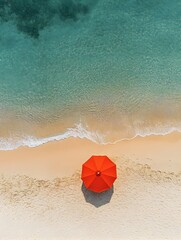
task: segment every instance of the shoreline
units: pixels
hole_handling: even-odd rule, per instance
[[[122,159],[130,160],[138,164],[146,164],[154,170],[169,172],[173,172],[177,174],[181,171],[181,163],[180,159],[181,153],[181,133],[173,133],[163,136],[159,136],[137,137],[131,140],[126,140],[112,144],[102,145],[94,143],[89,140],[76,138],[71,138],[60,141],[56,141],[43,144],[40,146],[31,148],[27,147],[21,147],[15,150],[7,151],[0,151],[0,174],[7,175],[26,175],[32,177],[50,179],[58,177],[68,177],[81,168],[82,163],[88,159],[92,155],[107,155],[118,163],[120,163]]]
[[[140,239],[156,240],[159,239],[172,239],[176,240],[181,238],[180,229],[180,205],[181,193],[180,189],[181,179],[181,134],[172,134],[168,136],[137,138],[133,140],[123,142],[112,145],[99,145],[83,139],[69,139],[62,141],[49,143],[33,148],[24,147],[11,151],[0,151],[0,200],[1,204],[0,219],[1,227],[0,238],[6,240],[22,240],[27,239],[32,240],[37,239],[58,240],[74,240],[78,239],[97,240],[123,239],[127,240]],[[117,164],[118,176],[112,188],[101,195],[97,195],[85,189],[80,178],[82,163],[88,159],[92,155],[107,155]],[[8,230],[11,225],[11,231]]]

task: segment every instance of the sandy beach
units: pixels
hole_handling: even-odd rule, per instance
[[[24,147],[11,151],[0,151],[0,170],[1,176],[0,183],[1,198],[0,223],[1,227],[0,234],[0,239],[17,239],[95,239],[181,239],[180,223],[181,215],[181,190],[180,186],[181,182],[181,135],[177,133],[164,136],[152,136],[143,138],[139,137],[132,140],[119,142],[115,144],[105,145],[99,145],[83,139],[69,139],[62,141],[48,143],[35,148],[30,148]],[[113,188],[108,191],[101,194],[95,194],[86,190],[80,178],[81,168],[82,163],[92,155],[107,155],[117,164],[118,170],[118,178],[115,183]]]
[[[181,1],[115,0],[11,0],[0,0],[0,240],[181,240],[181,66],[180,16],[181,10]],[[117,165],[117,178],[113,186],[108,190],[99,194],[87,190],[81,180],[82,164],[93,155],[106,155]],[[104,178],[106,188],[115,177]],[[102,170],[96,169],[96,175],[105,177]],[[98,188],[95,182],[89,186]],[[103,183],[102,178],[98,178],[99,183]]]

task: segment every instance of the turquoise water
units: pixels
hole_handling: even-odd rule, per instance
[[[98,142],[112,142],[126,138],[131,138],[137,135],[164,134],[174,131],[181,131],[181,43],[180,39],[181,33],[181,2],[177,0],[155,0],[151,1],[143,0],[108,0],[82,1],[70,0],[22,1],[16,0],[10,1],[0,0],[0,129],[1,149],[10,149],[20,145],[33,145],[49,139],[61,139],[72,136],[79,137],[85,137]]]

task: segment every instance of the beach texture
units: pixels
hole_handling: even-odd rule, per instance
[[[77,239],[124,239],[128,240],[137,239],[168,239],[179,240],[181,237],[180,227],[181,211],[181,183],[180,148],[181,144],[180,135],[175,135],[168,136],[140,138],[108,146],[102,146],[89,141],[73,139],[62,142],[49,143],[37,148],[22,148],[14,151],[0,152],[1,161],[1,176],[0,181],[1,185],[1,202],[0,221],[1,225],[0,238],[5,239]],[[81,165],[91,154],[108,154],[117,165],[118,171],[118,178],[115,182],[113,188],[101,194],[97,194],[89,191],[84,187],[80,178],[81,170]],[[177,153],[172,155],[170,153]]]
[[[166,174],[152,170],[148,167],[135,165],[134,167],[122,164],[118,169],[119,179],[115,184],[114,189],[104,193],[100,196],[87,191],[83,188],[80,179],[80,172],[69,178],[57,178],[53,181],[43,180],[38,180],[24,176],[20,176],[9,179],[1,178],[1,205],[0,218],[1,228],[0,235],[1,239],[13,240],[26,239],[89,239],[127,239],[147,239],[152,240],[169,239],[178,240],[181,238],[180,227],[181,208],[180,203],[181,198],[180,179],[172,174]]]

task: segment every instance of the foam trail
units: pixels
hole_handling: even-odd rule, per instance
[[[134,136],[129,138],[124,138],[111,142],[105,140],[106,136],[94,131],[94,132],[89,131],[80,123],[76,124],[74,128],[68,128],[67,131],[61,134],[44,138],[38,138],[31,136],[27,136],[20,138],[22,139],[17,140],[13,138],[3,139],[5,138],[0,138],[0,150],[13,150],[23,146],[32,147],[36,147],[49,142],[64,140],[70,138],[74,138],[87,139],[95,143],[100,144],[106,145],[107,144],[115,144],[118,142],[122,141],[131,140],[137,137],[156,136],[164,136],[172,133],[175,132],[181,133],[181,129],[173,127],[167,128],[161,130],[157,129],[157,131],[153,131],[153,129],[147,129],[140,131],[142,130],[137,129]]]
[[[81,123],[75,125],[75,128],[68,128],[66,132],[65,133],[49,137],[43,138],[37,138],[32,136],[28,136],[24,137],[20,140],[16,141],[12,138],[4,139],[5,138],[0,138],[0,150],[13,150],[18,148],[19,147],[23,146],[32,147],[36,147],[46,143],[54,141],[58,141],[73,137],[74,138],[87,139],[93,142],[97,143],[104,144],[103,136],[96,132],[91,132],[84,128]]]
[[[135,135],[133,137],[125,138],[120,139],[113,142],[107,142],[103,144],[115,144],[121,141],[130,140],[131,140],[137,137],[141,137],[156,136],[163,136],[168,135],[175,132],[175,133],[178,132],[176,133],[181,133],[181,128],[179,127],[180,128],[172,127],[165,127],[162,129],[145,128],[144,130],[136,129],[135,131]]]

